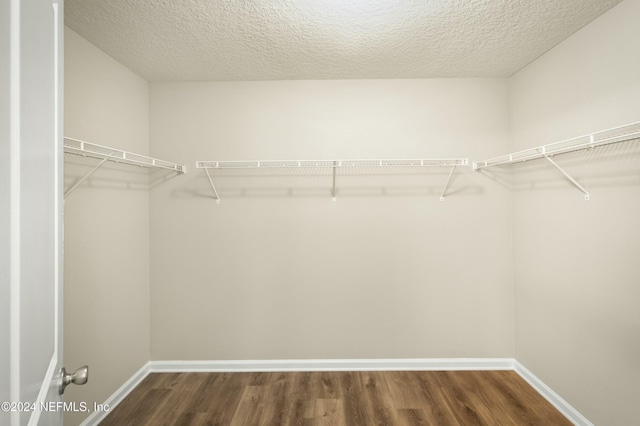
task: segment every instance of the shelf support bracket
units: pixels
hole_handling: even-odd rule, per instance
[[[440,196],[440,201],[444,201],[446,192],[447,190],[451,179],[456,167],[456,165],[453,165],[451,169],[442,192]]]
[[[207,168],[204,168],[205,172],[207,176],[212,189],[214,194],[214,198],[218,204],[220,203],[220,199],[218,193],[216,189],[212,178]]]
[[[332,170],[333,168],[333,175],[332,194],[332,201],[335,202],[336,200],[336,164],[338,164],[334,160]]]
[[[585,200],[589,200],[590,198],[590,193],[578,182],[572,177],[554,161],[547,155],[544,155],[544,159],[545,158],[556,168],[575,186],[584,194]]]
[[[103,159],[89,172],[81,178],[72,186],[68,190],[64,192],[63,198],[67,199],[66,198],[78,187],[87,179],[93,175],[103,164],[111,158],[115,151],[113,151]]]

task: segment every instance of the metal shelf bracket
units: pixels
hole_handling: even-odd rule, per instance
[[[209,181],[214,194],[214,200],[215,198],[217,204],[220,204],[221,201],[217,191],[214,184],[213,180],[207,168],[204,168],[205,171]]]
[[[446,192],[447,190],[451,179],[456,167],[456,165],[453,165],[449,174],[442,192],[440,196],[440,201],[444,201]]]
[[[94,168],[77,181],[77,182],[64,192],[64,197],[65,199],[78,187],[87,179],[91,176],[106,162],[111,158],[112,152],[98,163]]]
[[[585,200],[589,200],[590,198],[590,193],[578,182],[554,161],[547,155],[543,155],[546,160],[547,160],[565,176],[573,185],[581,191],[584,195]]]

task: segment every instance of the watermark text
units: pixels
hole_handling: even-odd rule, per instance
[[[81,412],[88,413],[97,411],[104,412],[108,412],[110,408],[108,404],[88,403],[84,401],[76,402],[57,401],[35,402],[9,402],[5,401],[0,403],[0,410],[4,412],[32,412],[36,411],[47,412]]]

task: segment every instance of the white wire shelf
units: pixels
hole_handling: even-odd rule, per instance
[[[629,124],[612,128],[598,132],[545,145],[477,162],[473,162],[473,170],[477,171],[486,168],[495,166],[511,164],[544,158],[560,172],[578,189],[584,194],[585,200],[590,200],[590,194],[586,189],[551,158],[555,155],[584,150],[592,149],[596,147],[633,140],[640,138],[640,121]]]
[[[109,161],[148,168],[160,168],[175,171],[181,174],[187,173],[184,165],[163,160],[114,148],[96,144],[82,140],[69,137],[64,137],[64,152],[100,160],[100,162],[89,172],[81,178],[64,193],[65,197],[75,190],[78,186],[97,171],[105,162]]]
[[[267,168],[340,168],[363,167],[396,167],[400,166],[419,167],[449,167],[461,165],[468,165],[468,158],[453,158],[451,159],[394,159],[358,160],[280,160],[258,161],[196,161],[196,168],[209,169],[244,169]]]
[[[234,169],[261,169],[324,168],[333,170],[332,200],[336,202],[336,170],[349,168],[376,167],[384,168],[397,167],[452,167],[439,200],[444,199],[452,174],[457,166],[468,166],[468,158],[439,158],[437,159],[360,159],[338,160],[277,160],[255,161],[196,161],[196,168],[204,169],[209,180],[216,202],[220,204],[220,198],[209,170]]]
[[[68,153],[75,154],[101,159],[127,164],[151,168],[162,168],[176,171],[180,173],[186,173],[186,167],[183,165],[142,155],[92,143],[74,138],[64,137],[64,151]]]
[[[635,122],[630,124],[609,129],[602,131],[541,146],[477,162],[473,162],[473,170],[479,170],[483,168],[509,164],[538,159],[559,154],[592,148],[604,145],[632,140],[640,137],[640,122]]]

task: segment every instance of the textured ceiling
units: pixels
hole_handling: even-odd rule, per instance
[[[65,0],[65,24],[101,49],[149,81],[332,79],[463,77],[506,77],[517,71],[619,2],[621,0]]]

